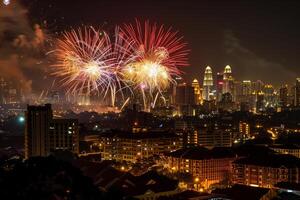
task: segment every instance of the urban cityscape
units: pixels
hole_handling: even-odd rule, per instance
[[[300,73],[297,60],[300,30],[299,22],[295,22],[300,5],[297,1],[266,3],[251,1],[195,1],[185,2],[178,0],[162,2],[158,1],[105,1],[33,0],[3,0],[0,4],[0,199],[41,200],[106,199],[177,200],[300,200]]]

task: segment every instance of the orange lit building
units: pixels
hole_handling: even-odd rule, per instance
[[[165,155],[163,161],[166,168],[170,171],[174,173],[178,172],[183,173],[188,173],[192,175],[195,181],[201,185],[201,188],[207,189],[212,184],[223,182],[229,182],[231,174],[232,165],[231,164],[235,159],[234,154],[227,148],[215,148],[210,150],[200,147],[195,148],[191,148],[181,149],[170,153]]]
[[[104,134],[100,136],[98,142],[93,144],[98,146],[101,152],[101,156],[104,160],[108,160],[125,161],[134,163],[141,159],[149,158],[154,155],[158,155],[164,152],[168,152],[176,150],[181,148],[182,144],[181,140],[177,135],[173,134],[160,132],[157,133],[147,132],[131,133],[121,132],[112,133]]]
[[[243,122],[239,122],[239,132],[241,136],[248,137],[250,136],[250,127],[249,123]]]
[[[261,156],[243,158],[236,160],[233,164],[233,169],[232,182],[235,184],[240,184],[259,187],[272,188],[276,184],[280,182],[300,183],[300,159],[293,156],[287,155],[276,155],[270,155],[265,156],[261,157]]]

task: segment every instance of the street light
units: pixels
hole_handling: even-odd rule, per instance
[[[197,176],[194,180],[194,181],[196,185],[196,189],[198,192],[198,187],[199,179]]]

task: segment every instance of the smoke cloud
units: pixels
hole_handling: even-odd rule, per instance
[[[15,1],[11,1],[9,5],[0,4],[0,76],[17,85],[21,85],[22,92],[28,93],[32,92],[32,85],[40,85],[35,83],[35,76],[42,77],[47,64],[44,51],[47,38],[47,36],[44,31],[38,24],[31,26],[27,17],[27,10],[23,8],[19,2]]]
[[[230,31],[224,31],[224,42],[225,52],[228,63],[232,65],[234,71],[242,77],[239,78],[248,79],[251,77],[256,77],[256,80],[262,80],[268,83],[278,83],[282,84],[286,81],[295,81],[295,74],[291,71],[287,70],[287,67],[285,67],[281,64],[275,61],[271,61],[264,58],[256,54],[252,51],[241,44],[240,40]]]

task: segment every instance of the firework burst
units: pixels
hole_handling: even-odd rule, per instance
[[[53,74],[61,80],[63,86],[68,88],[67,92],[70,94],[81,94],[89,96],[91,92],[103,92],[106,94],[110,85],[113,84],[113,59],[111,55],[111,45],[108,37],[106,33],[102,31],[96,30],[92,27],[86,27],[75,30],[68,32],[64,32],[62,38],[58,39],[56,49],[54,52],[57,59],[57,64],[53,65],[54,69]]]
[[[130,39],[125,39],[118,26],[116,26],[114,34],[112,38],[113,38],[111,42],[112,46],[111,47],[111,51],[110,55],[114,62],[113,63],[113,80],[114,78],[113,84],[110,85],[110,89],[112,101],[113,106],[114,105],[117,93],[120,93],[124,101],[126,99],[125,98],[123,94],[123,90],[128,88],[130,92],[132,92],[131,87],[131,85],[123,78],[127,78],[124,75],[124,70],[123,70],[126,66],[135,61],[136,57],[134,53],[134,46],[132,45],[134,41]]]
[[[135,57],[134,61],[128,64],[124,67],[123,72],[125,79],[133,82],[142,93],[145,109],[149,109],[149,103],[153,107],[155,106],[155,102],[159,94],[162,94],[162,91],[168,88],[171,83],[175,83],[175,77],[178,77],[181,73],[180,67],[187,66],[188,64],[187,60],[188,51],[182,37],[178,37],[178,33],[170,28],[166,28],[162,25],[152,24],[147,21],[143,24],[136,20],[136,24],[126,24],[121,28],[121,32],[124,38],[128,40],[133,40],[134,52]]]

